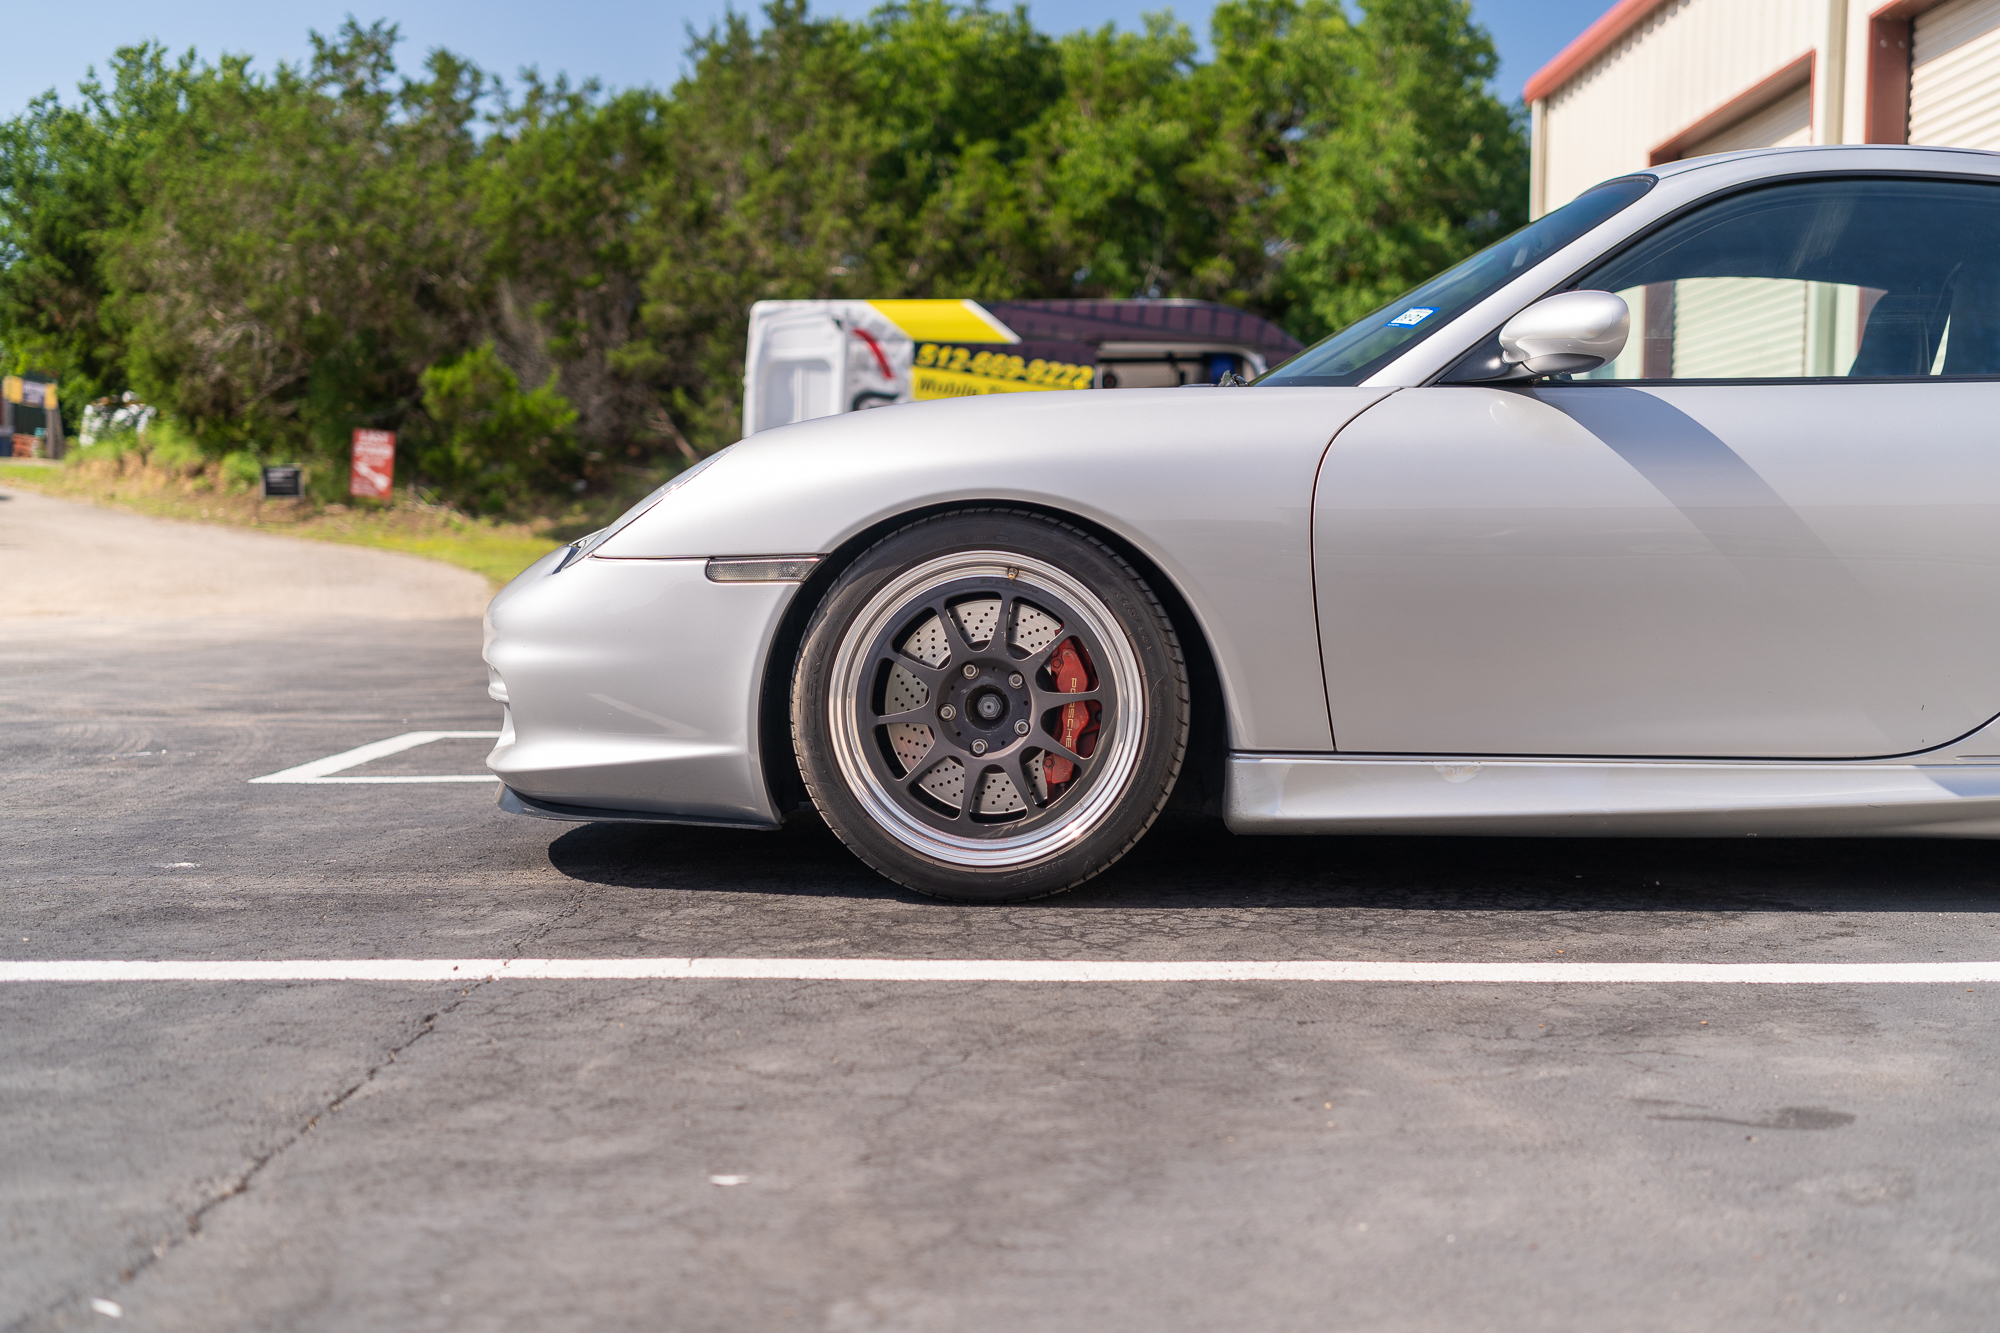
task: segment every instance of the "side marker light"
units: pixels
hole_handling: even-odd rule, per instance
[[[774,556],[768,557],[713,558],[707,561],[705,571],[708,579],[720,583],[770,582],[800,582],[807,578],[819,561],[819,556]]]

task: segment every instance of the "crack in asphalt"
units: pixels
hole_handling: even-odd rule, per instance
[[[438,1024],[496,979],[487,977],[472,980],[452,1002],[423,1016],[414,1032],[366,1069],[360,1077],[310,1115],[301,1126],[254,1158],[221,1188],[187,1214],[184,1227],[151,1245],[136,1262],[121,1270],[116,1282],[105,1284],[105,1290],[121,1290],[200,1234],[207,1217],[223,1204],[246,1193],[261,1173],[318,1127],[323,1119],[338,1112],[372,1083],[384,1068],[397,1063],[399,1056],[436,1031]],[[72,1292],[6,1326],[0,1333],[20,1333],[58,1319],[64,1313],[104,1294],[101,1290],[88,1293]],[[516,958],[581,909],[590,889],[580,885],[560,908],[509,947],[509,956]]]

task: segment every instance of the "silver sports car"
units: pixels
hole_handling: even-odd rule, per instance
[[[1244,387],[993,395],[826,418],[753,435],[682,474],[608,528],[536,563],[493,600],[485,650],[505,726],[490,760],[508,810],[560,819],[658,821],[769,828],[808,803],[863,860],[926,894],[983,902],[1024,898],[1076,885],[1119,859],[1171,802],[1219,811],[1234,832],[2000,836],[2000,155],[1902,146],[1735,152],[1608,181]]]

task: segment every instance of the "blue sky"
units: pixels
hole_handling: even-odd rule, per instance
[[[385,16],[399,24],[405,41],[398,63],[414,67],[426,50],[442,44],[509,78],[522,66],[537,65],[546,76],[566,71],[574,80],[594,76],[609,86],[668,85],[681,70],[687,25],[705,27],[725,10],[726,0],[574,0],[564,7],[518,0],[402,0],[392,7],[362,8],[350,0],[202,0],[170,6],[155,0],[78,0],[34,25],[26,40],[8,44],[7,76],[0,83],[0,117],[13,116],[35,94],[54,86],[67,97],[91,65],[101,66],[118,45],[155,37],[177,52],[193,45],[206,58],[225,51],[251,53],[263,69],[280,60],[299,60],[307,51],[307,30],[333,31],[350,11],[365,22]],[[1474,0],[1475,16],[1493,33],[1503,61],[1497,91],[1511,100],[1528,77],[1609,6],[1612,0]],[[1198,0],[1168,7],[1157,0],[1031,0],[1030,11],[1039,28],[1056,33],[1113,22],[1132,28],[1145,10],[1167,7],[1204,33],[1211,4]],[[863,15],[876,0],[815,0],[815,10]]]

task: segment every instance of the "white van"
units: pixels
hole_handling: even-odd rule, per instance
[[[1255,378],[1303,346],[1275,324],[1238,308],[1209,302],[1172,300],[1000,301],[926,299],[762,301],[752,307],[746,354],[744,434],[817,417],[917,400],[1001,392],[1168,386]]]

